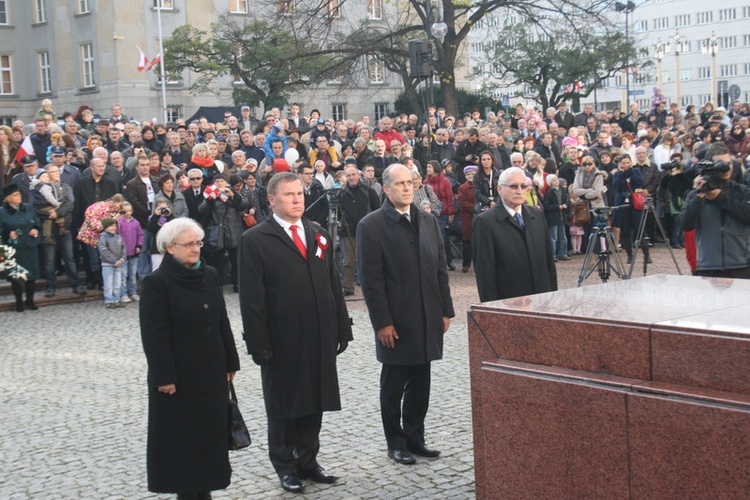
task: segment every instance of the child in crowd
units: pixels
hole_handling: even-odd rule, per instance
[[[126,263],[122,266],[121,271],[120,303],[126,303],[139,300],[139,296],[137,293],[137,268],[138,256],[142,250],[144,237],[140,224],[132,215],[133,210],[132,205],[128,202],[122,202],[121,209],[122,216],[118,219],[117,232],[122,238],[125,244],[126,250]]]
[[[60,207],[61,203],[57,199],[54,192],[54,187],[50,182],[49,176],[47,172],[43,170],[39,170],[35,179],[31,182],[30,187],[32,194],[32,203],[38,214],[42,220],[42,235],[44,244],[50,245],[54,244],[53,235],[53,223],[58,226],[59,234],[65,234],[65,221],[63,217],[58,217],[54,220],[49,218],[49,214]]]
[[[281,155],[283,158],[288,148],[288,141],[283,131],[283,126],[280,124],[274,124],[271,128],[264,142],[264,151],[266,155],[266,164],[271,165],[276,157],[272,149],[272,144],[275,140],[280,139],[284,148]]]
[[[120,235],[116,234],[117,226],[117,221],[113,218],[104,218],[101,222],[103,229],[98,242],[98,248],[102,269],[103,288],[105,300],[105,308],[110,309],[114,309],[118,307],[125,307],[126,304],[120,301],[121,278],[121,267],[125,262],[127,255],[124,241]]]
[[[556,262],[558,260],[571,260],[567,253],[567,239],[565,231],[565,224],[568,218],[570,203],[568,197],[567,191],[560,188],[560,182],[558,177],[553,174],[549,174],[545,180],[549,186],[544,196],[543,204],[545,217],[549,228],[549,235]]]
[[[571,209],[569,221],[571,240],[573,255],[578,255],[582,253],[582,242],[584,234],[584,228],[575,224],[574,223],[574,214]],[[571,208],[574,203],[578,201],[578,197],[574,193],[574,187],[572,184],[568,189]]]

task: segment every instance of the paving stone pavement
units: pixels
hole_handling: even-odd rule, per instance
[[[99,498],[122,499],[171,497],[149,494],[146,487],[145,446],[147,416],[146,365],[140,342],[137,305],[107,312],[99,301],[46,307],[31,313],[0,312],[0,499],[46,498]],[[444,359],[433,364],[431,404],[426,423],[428,444],[444,452],[437,460],[420,459],[412,466],[397,465],[387,459],[378,406],[379,365],[375,359],[373,334],[359,290],[348,304],[354,323],[355,342],[338,359],[343,411],[324,414],[319,461],[330,472],[343,478],[335,485],[306,484],[306,498],[447,498],[474,498],[473,455],[467,343],[466,310],[477,299],[473,271],[465,274],[459,271],[449,273],[457,314],[446,336]],[[215,498],[247,499],[295,496],[282,491],[267,456],[266,433],[259,371],[243,349],[237,295],[227,291],[225,295],[242,365],[235,382],[240,405],[254,441],[249,449],[229,452],[234,473],[228,490],[214,493]],[[559,264],[560,288],[573,287],[583,261],[579,258]],[[677,273],[664,248],[654,251],[655,264],[648,273]],[[600,282],[594,276],[583,284],[587,286]],[[683,270],[688,269],[679,255]]]

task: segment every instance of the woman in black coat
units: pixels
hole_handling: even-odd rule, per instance
[[[34,302],[35,282],[40,276],[40,272],[38,248],[38,235],[41,224],[32,206],[22,202],[21,190],[16,184],[12,183],[3,187],[3,203],[0,209],[0,237],[5,244],[10,246],[16,250],[15,257],[17,264],[24,268],[28,271],[25,282],[26,300],[24,304],[22,297],[24,285],[18,282],[12,282],[12,289],[15,295],[17,312],[23,312],[25,308],[32,310],[38,309]]]
[[[149,406],[147,457],[148,491],[209,498],[210,491],[226,488],[230,484],[231,470],[228,455],[227,381],[232,380],[239,367],[239,361],[217,273],[200,260],[203,231],[195,221],[180,217],[164,225],[158,234],[156,243],[164,258],[160,268],[144,278],[140,305],[141,336],[148,363],[148,384]]]

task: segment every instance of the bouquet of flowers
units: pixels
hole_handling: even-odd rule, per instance
[[[207,200],[219,200],[224,203],[228,200],[228,196],[225,193],[227,188],[220,190],[217,186],[212,184],[206,187],[203,194]]]
[[[16,250],[12,246],[6,245],[0,245],[0,274],[4,274],[8,281],[14,282],[22,284],[28,279],[28,271],[17,263],[14,257]]]

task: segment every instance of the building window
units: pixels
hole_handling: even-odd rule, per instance
[[[731,64],[727,65],[721,65],[719,71],[720,78],[721,77],[727,77],[736,76],[737,74],[737,65],[735,64]]]
[[[385,67],[383,62],[371,56],[367,56],[368,70],[368,77],[369,83],[376,84],[381,84],[385,82]]]
[[[713,22],[713,12],[711,11],[705,11],[707,12],[702,12],[696,13],[697,20],[697,24],[707,24]]]
[[[692,96],[682,96],[681,99],[681,105],[683,108],[694,103],[693,102]]]
[[[640,20],[635,22],[634,27],[634,31],[640,33],[648,31],[648,21],[646,20]]]
[[[673,76],[671,72],[672,71],[663,71],[662,74],[662,79],[664,83],[673,82]]]
[[[698,96],[699,98],[699,105],[704,105],[712,100],[712,95],[710,94],[702,94]]]
[[[709,67],[699,67],[698,70],[698,78],[701,79],[707,79],[711,78],[711,68]]]
[[[675,16],[675,27],[680,27],[689,26],[690,24],[690,14],[682,14],[684,15],[679,15]]]
[[[283,15],[291,15],[295,14],[295,0],[279,0],[278,5],[279,12]]]
[[[692,73],[692,69],[681,69],[680,72],[680,81],[687,81],[691,80]]]
[[[82,78],[82,84],[83,88],[91,88],[96,85],[93,46],[91,43],[81,45],[81,56]]]
[[[732,8],[727,8],[729,9],[720,9],[719,12],[719,21],[728,21],[735,20],[736,18],[736,9]]]
[[[45,0],[34,0],[34,20],[35,24],[44,23],[46,22],[46,9]]]
[[[174,0],[154,0],[154,9],[169,10],[174,10]]]
[[[39,90],[41,94],[52,93],[51,75],[51,71],[49,59],[49,52],[41,52],[38,54],[39,64]]]
[[[339,0],[326,0],[326,5],[325,3],[326,11],[328,17],[333,18],[340,18],[340,5]]]
[[[0,95],[13,95],[12,63],[10,55],[0,55]]]
[[[665,29],[669,28],[669,18],[667,17],[663,17],[659,18],[655,18],[653,22],[654,30]]]
[[[182,118],[182,105],[167,105],[167,122],[174,122],[181,118]]]
[[[7,25],[8,23],[7,2],[6,0],[0,0],[0,25]]]
[[[484,27],[484,19],[482,18],[473,24],[471,29],[480,30]]]
[[[332,104],[332,120],[336,121],[346,120],[346,104]]]
[[[720,40],[720,45],[721,49],[728,49],[735,48],[736,46],[736,37],[734,36],[730,36],[726,37],[721,37]]]
[[[382,0],[367,0],[367,5],[368,19],[374,20],[378,20],[382,19]]]
[[[91,12],[90,6],[89,4],[89,0],[78,0],[77,4],[78,10],[78,14],[87,14]]]
[[[248,7],[248,0],[230,0],[230,12],[237,14],[246,14],[249,12]]]
[[[750,63],[745,63],[744,66],[744,74],[746,75],[750,75]]]
[[[743,36],[744,46],[746,47],[750,46],[750,34],[747,34]]]
[[[374,117],[376,122],[385,116],[387,116],[389,111],[389,103],[374,103]]]
[[[743,17],[745,18],[749,18],[750,16],[750,6],[746,6],[744,7],[743,8]],[[747,102],[747,99],[746,100]]]

